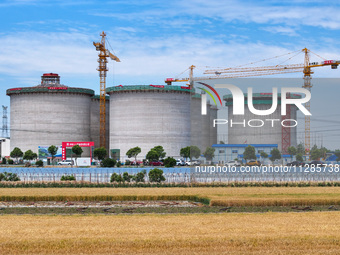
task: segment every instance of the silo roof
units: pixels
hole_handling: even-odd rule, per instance
[[[188,92],[192,92],[188,86],[181,86],[163,85],[120,85],[118,86],[106,88],[106,92],[109,93],[129,91],[169,91]]]
[[[78,93],[82,94],[93,95],[95,94],[93,90],[89,89],[72,87],[69,87],[62,85],[58,86],[46,86],[26,87],[12,88],[7,90],[6,93],[8,95],[27,93]]]

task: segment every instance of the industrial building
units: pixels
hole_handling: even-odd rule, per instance
[[[294,105],[287,105],[287,114],[281,117],[281,94],[278,94],[278,104],[276,109],[271,115],[256,115],[251,112],[250,111],[247,106],[248,102],[247,94],[244,94],[245,104],[244,115],[233,115],[233,99],[231,93],[223,97],[225,104],[228,108],[228,118],[229,122],[228,129],[228,143],[233,145],[238,144],[240,145],[245,144],[277,144],[279,149],[283,154],[287,154],[287,150],[289,146],[297,146],[297,127],[290,123],[289,119],[297,120],[297,107]],[[272,93],[253,93],[253,104],[255,109],[260,110],[266,110],[270,109],[273,103],[272,97]],[[301,95],[297,94],[290,94],[290,98],[301,98]],[[281,121],[284,121],[284,125],[282,125]],[[236,125],[230,125],[230,123],[234,123]],[[293,127],[286,127],[288,126],[295,126]]]
[[[4,138],[0,137],[0,156],[3,157],[9,157],[10,155],[10,139],[6,138]]]
[[[70,87],[60,84],[60,75],[52,73],[47,73],[42,76],[41,82],[38,86],[32,87],[11,88],[7,90],[7,95],[10,96],[10,108],[11,150],[17,146],[24,152],[28,150],[38,153],[38,146],[60,145],[65,141],[88,141],[97,139],[96,125],[91,127],[91,104],[97,105],[96,99],[92,99],[94,95],[94,91],[90,89]]]
[[[140,85],[121,86],[107,88],[106,92],[111,96],[106,96],[106,144],[111,156],[124,162],[127,158],[126,153],[130,148],[138,146],[142,149],[139,158],[144,158],[148,151],[155,146],[160,145],[164,147],[167,156],[180,157],[180,149],[187,146],[196,145],[203,151],[208,147],[217,142],[217,130],[211,126],[212,119],[217,118],[217,108],[207,103],[208,115],[201,116],[201,102],[200,95],[196,94],[186,86]],[[41,78],[41,84],[33,87],[25,87],[8,89],[7,94],[11,100],[10,106],[11,150],[18,146],[23,152],[30,150],[38,153],[38,148],[45,148],[51,145],[61,146],[62,142],[71,141],[94,141],[95,147],[99,147],[100,139],[100,97],[94,95],[94,91],[89,89],[70,87],[60,84],[60,75],[53,73],[46,73]],[[85,155],[90,153],[84,151]]]
[[[217,136],[216,129],[210,129],[209,121],[210,115],[217,116],[217,109],[208,104],[209,115],[205,116],[201,116],[201,103],[199,95],[193,94],[189,87],[154,85],[131,85],[123,86],[118,86],[105,89],[110,96],[110,149],[112,156],[123,160],[127,159],[126,152],[133,147],[139,146],[142,151],[139,156],[140,159],[144,158],[148,151],[155,146],[162,145],[168,156],[175,157],[180,157],[180,149],[190,145],[196,145],[202,150],[216,142]],[[211,135],[212,130],[215,133]]]

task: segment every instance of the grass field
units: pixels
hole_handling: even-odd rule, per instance
[[[303,213],[275,213],[253,214],[244,213],[197,215],[156,215],[106,216],[26,216],[0,216],[0,254],[339,254],[340,246],[340,215],[336,212],[312,212],[307,214]]]
[[[88,199],[105,200],[111,196],[115,199],[119,199],[124,200],[125,197],[137,200],[153,200],[161,198],[176,200],[187,199],[185,196],[195,196],[209,199],[211,205],[226,206],[279,206],[302,205],[328,205],[332,204],[336,205],[340,205],[340,187],[241,187],[235,188],[227,187],[207,188],[204,187],[200,188],[0,188],[0,200],[20,200],[29,197],[33,198],[37,201],[42,197],[58,197],[62,200],[71,200]]]

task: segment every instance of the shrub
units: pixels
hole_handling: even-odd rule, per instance
[[[43,161],[42,160],[38,160],[37,162],[36,160],[36,166],[41,167],[43,166]]]
[[[123,182],[123,177],[122,176],[117,174],[118,173],[113,173],[111,176],[111,177],[110,181],[113,182],[119,182],[117,183]]]
[[[130,176],[128,172],[124,172],[123,175],[123,181],[126,182],[130,182],[132,178],[131,174]]]
[[[75,181],[76,180],[75,176],[71,175],[65,175],[64,177],[64,174],[61,178],[61,181]]]
[[[20,178],[16,175],[18,174],[5,172],[4,173],[0,173],[0,181],[20,181]]]
[[[120,167],[122,164],[119,160],[116,165],[118,167]]]
[[[131,161],[130,160],[126,160],[125,163],[126,166],[131,165]]]
[[[174,167],[176,165],[176,161],[175,159],[171,157],[167,157],[164,161],[165,168],[166,167]]]
[[[165,177],[163,175],[163,170],[157,168],[153,168],[155,169],[150,170],[149,174],[149,178],[150,182],[155,182],[162,183],[160,182],[165,181]]]
[[[101,164],[103,168],[104,167],[114,167],[116,163],[116,160],[109,158],[105,158],[107,159],[102,160]]]
[[[141,171],[143,172],[138,172],[135,177],[135,181],[138,183],[139,182],[145,182],[145,181],[144,177],[145,179],[146,170]]]
[[[6,158],[4,156],[2,159],[2,164],[6,164],[7,162]]]
[[[8,164],[13,165],[14,163],[15,162],[11,159],[8,159]]]

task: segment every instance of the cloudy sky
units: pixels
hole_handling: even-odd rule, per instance
[[[99,79],[97,69],[97,54],[92,42],[100,40],[99,33],[105,30],[112,51],[121,59],[120,63],[109,62],[108,86],[135,84],[164,84],[164,78],[178,76],[192,64],[196,65],[195,76],[201,76],[206,67],[232,67],[254,62],[258,65],[285,64],[303,63],[303,53],[295,55],[306,47],[318,55],[311,55],[311,61],[319,61],[323,59],[340,59],[339,41],[340,37],[340,4],[335,1],[300,0],[294,1],[266,1],[176,0],[168,1],[150,0],[110,1],[88,0],[1,0],[0,5],[0,19],[1,23],[0,40],[0,100],[2,105],[9,105],[9,97],[5,96],[6,89],[14,87],[33,86],[40,83],[40,76],[47,72],[59,73],[63,84],[70,86],[79,86],[93,89],[99,93]],[[312,113],[315,120],[313,124],[314,130],[334,130],[325,132],[324,144],[334,148],[340,148],[337,144],[340,138],[340,131],[336,129],[340,123],[338,109],[340,105],[338,98],[340,91],[340,84],[329,89],[313,87],[312,98]],[[314,77],[329,78],[340,78],[340,71],[323,67],[315,69]],[[285,75],[284,77],[302,78],[302,73]],[[270,59],[261,63],[262,59]],[[326,123],[319,119],[327,119]],[[185,78],[188,73],[182,73]]]

